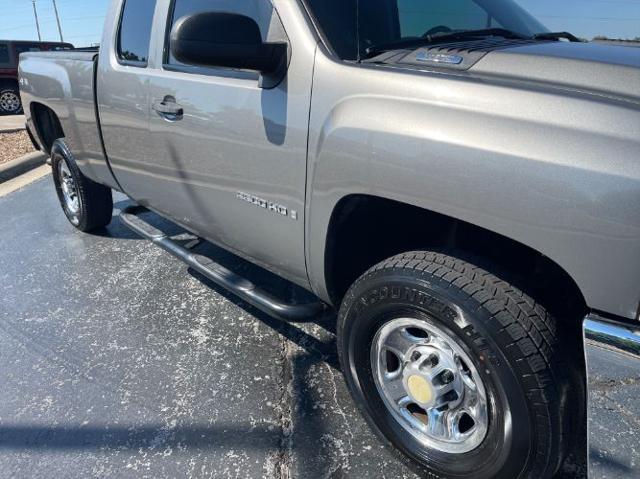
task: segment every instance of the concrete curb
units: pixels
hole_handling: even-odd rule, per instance
[[[4,129],[0,129],[0,134],[9,134],[21,132],[26,130],[25,126],[21,128],[16,128]]]
[[[51,168],[46,165],[42,165],[13,179],[0,184],[0,198],[22,189],[37,180],[51,174]]]
[[[0,133],[4,134],[7,133],[14,133],[24,131],[26,127],[25,122],[25,115],[10,115],[0,114]]]
[[[43,152],[36,152],[30,153],[18,159],[10,161],[6,164],[0,165],[0,183],[3,183],[45,164],[47,157]]]

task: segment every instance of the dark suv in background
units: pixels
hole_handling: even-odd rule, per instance
[[[0,114],[17,114],[22,113],[22,104],[19,92],[18,81],[18,61],[20,53],[38,51],[53,51],[74,49],[73,45],[68,43],[54,42],[12,41],[0,40]]]

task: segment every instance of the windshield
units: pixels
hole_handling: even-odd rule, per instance
[[[512,0],[305,0],[331,46],[340,57],[347,60],[358,60],[367,48],[398,41],[430,35],[460,31],[493,28],[502,28],[527,36],[548,31],[544,26]]]

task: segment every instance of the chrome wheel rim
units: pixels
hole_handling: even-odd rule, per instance
[[[59,162],[58,167],[59,171],[60,185],[66,209],[72,216],[77,217],[80,210],[80,202],[76,183],[65,160]]]
[[[434,325],[425,321],[411,318],[397,318],[383,325],[374,338],[371,350],[371,363],[375,384],[388,410],[399,424],[425,447],[448,453],[466,453],[478,447],[486,436],[488,429],[488,411],[486,390],[479,374],[469,356],[453,337]]]
[[[21,106],[21,101],[19,96],[14,92],[8,91],[4,91],[0,96],[0,109],[1,109],[7,112],[15,112],[19,110]]]

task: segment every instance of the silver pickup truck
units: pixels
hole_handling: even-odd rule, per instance
[[[336,310],[338,349],[348,389],[374,431],[429,478],[552,478],[589,422],[590,464],[592,477],[640,474],[637,398],[640,364],[640,49],[583,43],[567,32],[551,32],[512,0],[112,0],[99,51],[23,54],[20,63],[20,82],[28,128],[41,150],[50,154],[55,185],[65,216],[82,232],[107,227],[113,215],[112,189],[125,193],[135,204],[119,214],[122,222],[254,306],[284,320],[299,321]],[[282,298],[192,250],[149,223],[148,209],[313,293],[308,301]]]

